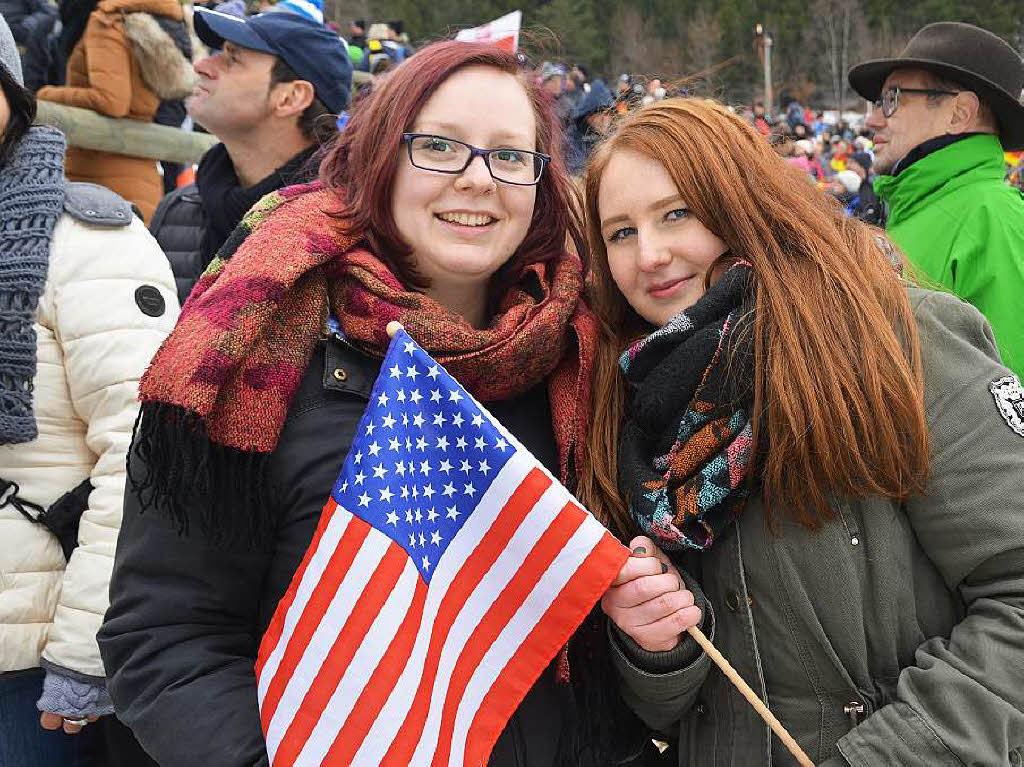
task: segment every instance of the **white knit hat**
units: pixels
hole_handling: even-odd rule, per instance
[[[10,29],[4,17],[0,13],[0,62],[13,76],[19,84],[24,84],[21,62],[17,47]]]

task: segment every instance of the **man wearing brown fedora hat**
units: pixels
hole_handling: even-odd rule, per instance
[[[1019,374],[1024,372],[1024,206],[1022,194],[1005,183],[1003,152],[1024,149],[1024,61],[1009,44],[990,32],[965,23],[944,22],[927,25],[914,36],[898,58],[862,62],[849,72],[849,81],[856,92],[875,104],[866,124],[875,133],[875,191],[889,207],[887,233],[923,273],[977,307],[991,323],[1005,364]]]

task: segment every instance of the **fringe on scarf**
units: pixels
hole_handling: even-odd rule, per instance
[[[169,519],[181,535],[189,535],[193,524],[215,545],[267,548],[271,545],[275,527],[270,496],[272,489],[268,481],[269,454],[243,451],[214,443],[207,436],[203,420],[197,415],[178,406],[157,402],[148,402],[141,405],[128,458],[127,475],[129,490],[137,498],[141,514],[153,510]]]

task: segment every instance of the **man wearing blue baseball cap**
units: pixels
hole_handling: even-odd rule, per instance
[[[199,82],[185,104],[193,120],[222,141],[206,153],[199,164],[195,184],[168,194],[155,211],[150,228],[171,262],[182,303],[193,285],[249,208],[265,195],[281,187],[311,180],[317,174],[313,153],[336,134],[337,115],[346,109],[351,94],[352,68],[345,43],[324,25],[292,13],[267,13],[245,19],[195,7],[195,28],[200,40],[214,52],[194,64]]]

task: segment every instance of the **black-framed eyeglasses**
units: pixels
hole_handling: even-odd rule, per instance
[[[956,95],[961,91],[954,91],[935,89],[904,88],[900,86],[893,86],[882,92],[881,97],[874,102],[874,108],[881,109],[882,115],[886,118],[891,117],[899,107],[899,95],[902,93],[914,93],[932,95],[946,95],[951,96]]]
[[[481,149],[461,141],[434,134],[404,133],[401,138],[407,147],[410,161],[415,168],[449,174],[459,174],[466,170],[475,157],[481,156],[491,176],[497,181],[514,185],[537,185],[547,164],[552,159],[549,155],[532,151],[509,148]]]

